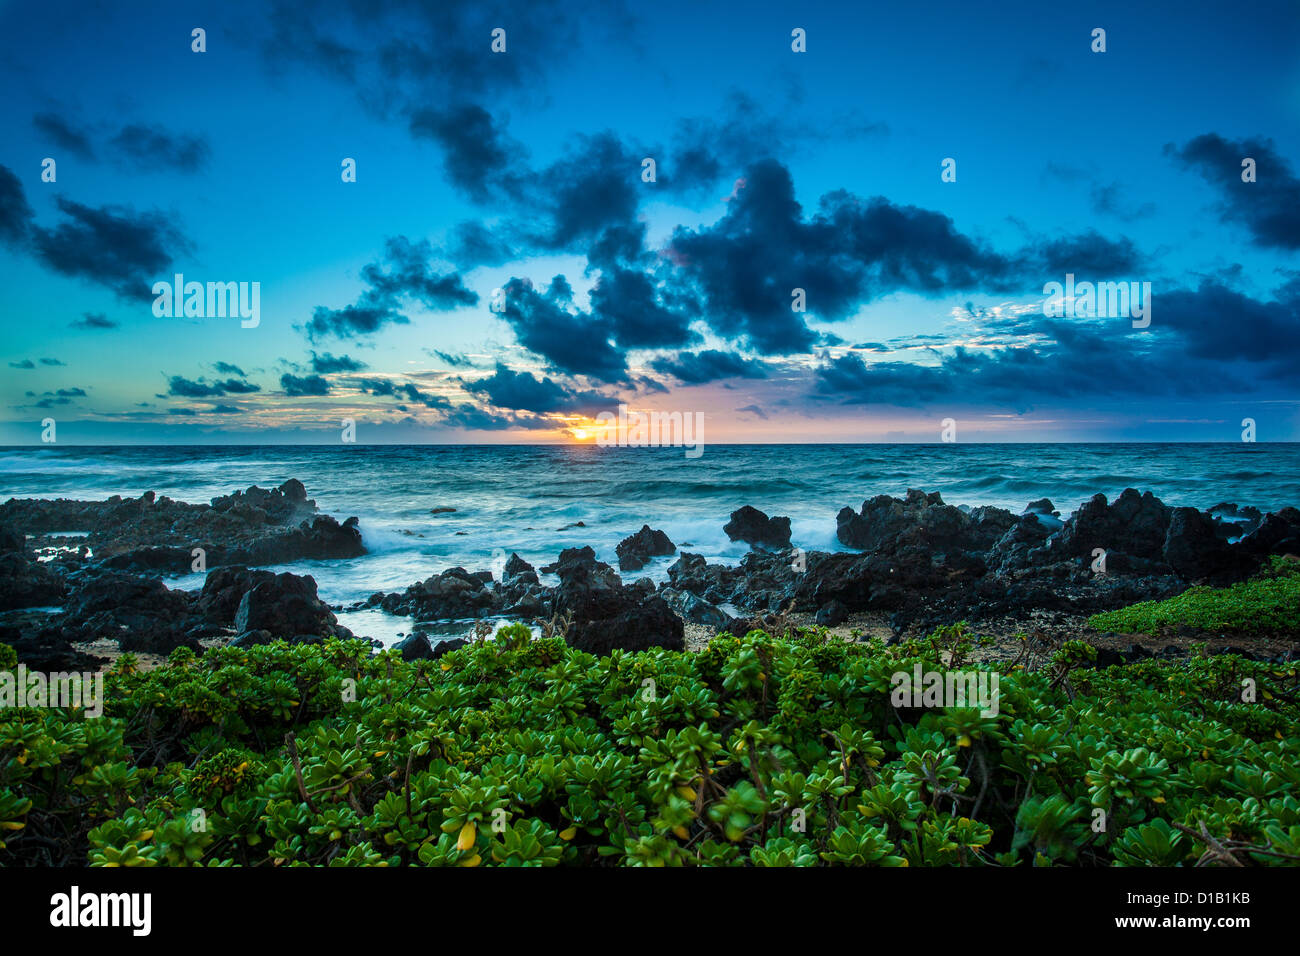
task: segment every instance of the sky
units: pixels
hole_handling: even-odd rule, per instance
[[[947,420],[958,441],[1239,441],[1248,418],[1259,441],[1300,441],[1300,3],[766,3],[626,3],[341,0],[301,6],[278,2],[0,3],[0,444],[39,444],[53,418],[60,444],[337,442],[348,419],[358,442],[573,442],[599,439],[598,414],[627,408],[703,415],[712,442],[939,441]],[[208,283],[242,283],[257,321],[208,307]],[[1123,283],[1132,303],[1063,296],[1068,275],[1078,283]],[[174,313],[160,285],[179,275],[205,292]]]

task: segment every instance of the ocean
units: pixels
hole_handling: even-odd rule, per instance
[[[255,484],[271,488],[292,477],[301,480],[322,511],[340,518],[357,515],[368,554],[353,560],[305,561],[277,569],[313,574],[322,598],[333,605],[350,605],[377,591],[396,591],[452,566],[500,571],[512,550],[537,567],[554,560],[561,548],[591,544],[600,559],[616,564],[615,545],[645,524],[665,531],[679,549],[701,553],[710,561],[737,563],[748,546],[728,541],[722,529],[731,511],[745,504],[792,519],[792,544],[810,550],[843,550],[835,538],[836,512],[880,493],[902,496],[909,487],[941,492],[945,502],[958,505],[998,505],[1020,512],[1029,501],[1048,496],[1064,517],[1098,491],[1112,499],[1127,486],[1151,491],[1168,504],[1208,508],[1224,500],[1269,511],[1300,503],[1300,444],[937,444],[709,445],[701,457],[689,460],[680,449],[571,446],[31,446],[0,448],[0,500],[14,497],[101,499],[149,492],[197,503]],[[410,623],[368,610],[341,621],[359,632],[387,641]],[[662,581],[675,557],[658,558],[639,575]],[[172,587],[199,588],[201,575],[169,579]]]

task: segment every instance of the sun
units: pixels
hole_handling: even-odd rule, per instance
[[[572,430],[572,434],[575,439],[581,441],[586,441],[589,437],[589,433],[584,429],[578,428]]]

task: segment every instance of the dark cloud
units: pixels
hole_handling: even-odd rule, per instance
[[[278,72],[290,64],[303,64],[354,88],[361,103],[380,116],[422,108],[431,103],[483,101],[515,88],[538,86],[545,67],[572,55],[577,45],[574,10],[561,0],[538,0],[503,11],[469,0],[441,0],[437,3],[411,3],[404,0],[350,0],[325,3],[308,10],[283,0],[274,4],[264,17],[269,29],[263,46],[267,67]],[[501,55],[491,52],[491,31],[499,25],[507,30],[507,51]]]
[[[661,292],[651,275],[643,271],[615,266],[600,274],[590,294],[592,318],[608,329],[613,339],[623,348],[675,348],[694,343],[700,337],[690,329],[691,318],[685,312],[664,306]]]
[[[807,311],[821,319],[833,321],[847,318],[861,304],[887,292],[906,290],[933,295],[955,288],[1008,284],[1012,263],[959,233],[948,216],[909,206],[896,206],[881,197],[865,201],[840,190],[824,196],[817,214],[805,219],[788,170],[773,159],[751,165],[721,221],[700,230],[677,229],[669,253],[699,291],[702,309],[715,331],[731,340],[741,340],[762,355],[811,351],[818,337],[793,308],[793,289],[805,289]]]
[[[755,414],[754,415],[763,420],[768,420],[768,415],[764,412],[762,408],[756,405],[749,405],[737,409],[738,412]]]
[[[171,170],[187,173],[197,172],[207,163],[211,150],[204,138],[185,134],[173,134],[160,127],[140,124],[129,124],[121,129],[108,144],[124,162],[141,171],[152,172]]]
[[[307,328],[308,335],[313,341],[329,336],[344,338],[374,333],[387,324],[408,324],[410,319],[390,308],[359,305],[350,305],[340,309],[331,309],[321,306],[316,307]]]
[[[167,395],[173,396],[198,398],[223,396],[227,394],[246,394],[260,391],[260,386],[235,379],[229,379],[210,383],[201,378],[196,381],[187,379],[181,376],[170,376]]]
[[[700,352],[685,352],[652,360],[650,364],[656,371],[670,375],[686,384],[701,384],[717,380],[733,378],[746,378],[755,379],[767,377],[768,371],[766,365],[762,362],[745,358],[737,354],[714,350],[705,350]]]
[[[451,407],[451,402],[443,396],[423,392],[413,383],[398,383],[385,379],[363,379],[357,383],[358,387],[372,395],[393,397],[435,409],[447,409]]]
[[[520,254],[499,231],[491,230],[478,221],[467,221],[458,224],[451,232],[445,252],[448,259],[464,268],[500,265],[517,258]]]
[[[96,155],[88,137],[82,131],[75,129],[63,119],[55,114],[46,112],[34,115],[32,121],[35,128],[57,146],[87,160],[93,160]]]
[[[346,338],[374,333],[388,324],[407,324],[410,320],[398,310],[408,302],[418,302],[431,309],[444,310],[478,303],[478,295],[466,288],[459,273],[440,274],[431,269],[432,247],[426,240],[414,242],[402,235],[386,240],[383,258],[362,268],[362,277],[368,286],[356,304],[339,309],[317,306],[307,326],[308,337],[314,341],[327,336]]]
[[[19,246],[26,240],[33,216],[33,211],[28,203],[21,183],[18,178],[8,167],[0,165],[0,241],[13,246]]]
[[[66,366],[66,363],[58,359],[49,357],[43,357],[39,359],[40,364],[52,367],[57,367]]]
[[[214,370],[222,374],[239,376],[241,378],[245,378],[246,374],[240,367],[223,361],[219,361],[213,364]]]
[[[367,368],[366,363],[354,359],[346,355],[336,356],[329,353],[318,354],[312,351],[312,369],[315,373],[324,374],[343,372],[355,372]]]
[[[499,408],[528,411],[540,414],[558,412],[580,412],[593,415],[597,412],[617,406],[617,398],[590,391],[573,390],[547,377],[539,379],[530,373],[515,371],[499,363],[493,375],[474,381],[462,381],[462,387],[469,392],[485,396],[490,404]]]
[[[503,189],[512,193],[517,191],[517,183],[512,183],[508,174],[514,160],[517,165],[524,147],[508,138],[485,109],[475,104],[465,104],[443,109],[424,109],[416,111],[411,117],[409,126],[413,136],[432,139],[443,148],[444,167],[449,179],[472,198],[481,202],[491,199]]]
[[[16,369],[31,370],[35,368],[35,364],[29,359],[25,359],[18,362],[10,362],[9,366]]]
[[[500,315],[512,328],[520,344],[545,359],[557,370],[570,375],[586,375],[609,382],[626,380],[627,366],[625,356],[611,341],[612,330],[589,315],[573,309],[572,289],[563,275],[557,275],[544,292],[537,292],[529,281],[516,278],[511,279],[504,288],[504,310]]]
[[[280,385],[287,395],[292,397],[313,396],[323,396],[330,393],[330,385],[328,381],[319,375],[313,375],[301,377],[285,373],[280,377]]]
[[[453,367],[463,367],[470,368],[475,367],[475,363],[463,354],[452,354],[438,350],[433,350],[432,354],[436,356],[449,365]]]
[[[33,225],[32,234],[37,258],[59,274],[87,279],[110,288],[121,298],[134,301],[151,301],[151,278],[166,271],[173,261],[173,254],[188,251],[189,243],[162,213],[137,213],[125,207],[91,207],[60,197],[55,201],[66,219],[52,230]]]
[[[89,330],[99,330],[117,328],[120,323],[110,320],[104,313],[95,313],[85,312],[82,318],[71,323],[71,327]]]
[[[708,116],[683,119],[677,125],[667,163],[659,167],[659,182],[666,190],[698,196],[722,182],[729,181],[757,160],[772,157],[789,159],[834,137],[838,142],[848,142],[867,136],[880,136],[889,133],[887,124],[868,121],[855,114],[836,116],[818,124],[798,119],[805,111],[795,108],[771,111],[747,92],[731,91],[720,109]]]
[[[1152,326],[1146,331],[1132,330],[1128,319],[1073,322],[1036,317],[1031,321],[1038,340],[1032,347],[932,350],[938,363],[924,365],[893,361],[868,363],[856,352],[826,359],[814,374],[814,395],[822,400],[850,404],[883,404],[920,407],[993,405],[1023,411],[1048,402],[1093,401],[1100,398],[1169,398],[1187,400],[1211,396],[1246,395],[1274,385],[1292,385],[1300,371],[1300,286],[1285,284],[1269,298],[1257,299],[1230,288],[1218,279],[1206,279],[1195,289],[1179,289],[1153,296]]]
[[[1132,275],[1147,264],[1130,239],[1123,237],[1112,240],[1093,230],[1080,235],[1066,238],[1041,241],[1023,251],[1021,256],[1026,272],[1036,269],[1052,276],[1072,273],[1081,278],[1092,277],[1099,279]]]
[[[1257,138],[1232,141],[1212,132],[1195,138],[1179,149],[1170,143],[1164,149],[1184,166],[1197,172],[1218,192],[1220,199],[1219,213],[1222,221],[1241,223],[1251,233],[1256,245],[1291,250],[1300,249],[1300,182],[1286,158],[1278,152],[1271,140]],[[1243,182],[1243,159],[1252,158],[1256,163],[1256,182]]]

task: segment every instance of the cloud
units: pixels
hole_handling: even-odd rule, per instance
[[[313,375],[301,377],[286,373],[280,377],[281,388],[291,397],[314,396],[323,396],[330,393],[330,385],[328,381],[319,375]]]
[[[763,420],[768,420],[768,416],[761,407],[753,404],[736,409],[738,412],[755,414],[754,415]]]
[[[583,374],[605,381],[622,381],[626,379],[627,367],[625,356],[610,340],[612,332],[608,327],[572,307],[572,288],[563,275],[556,275],[544,292],[538,292],[528,280],[512,278],[504,288],[504,310],[500,315],[512,328],[520,344],[545,359],[557,370],[572,375]]]
[[[364,379],[357,383],[358,387],[374,396],[388,396],[436,409],[447,409],[451,407],[450,401],[443,396],[423,392],[413,383],[399,383],[386,379]]]
[[[66,363],[58,359],[49,357],[43,357],[39,359],[40,364],[51,367],[57,367],[66,366]]]
[[[52,113],[38,113],[32,117],[33,126],[57,146],[87,160],[93,160],[96,155],[88,137],[82,132],[73,128],[66,121]]]
[[[238,366],[223,361],[219,361],[213,364],[214,370],[221,374],[236,375],[242,378],[246,378],[246,373]]]
[[[683,383],[693,385],[731,378],[747,378],[754,379],[765,378],[768,373],[767,366],[762,362],[744,358],[740,355],[711,349],[700,352],[683,352],[674,356],[657,358],[650,362],[651,367],[661,373],[671,375]]]
[[[1206,279],[1195,289],[1179,288],[1156,296],[1151,328],[1144,332],[1132,329],[1128,319],[1061,321],[1036,316],[1033,344],[978,349],[935,347],[935,364],[889,361],[867,362],[858,352],[826,357],[814,372],[814,398],[845,404],[883,404],[912,407],[993,405],[1023,411],[1048,402],[1095,401],[1099,399],[1164,398],[1190,400],[1212,396],[1236,396],[1262,393],[1271,387],[1290,387],[1300,373],[1300,350],[1295,333],[1300,329],[1300,284],[1287,283],[1266,299],[1256,299],[1228,287],[1217,279]]]
[[[21,183],[17,177],[8,167],[0,165],[0,241],[12,246],[19,246],[26,240],[33,216],[33,211],[27,201]]]
[[[805,290],[807,311],[830,322],[848,317],[859,305],[888,292],[905,290],[934,295],[956,288],[1010,285],[1013,263],[958,232],[949,217],[912,206],[897,206],[880,197],[865,201],[841,190],[823,196],[818,212],[805,219],[788,170],[776,160],[763,160],[748,168],[743,184],[717,224],[697,230],[676,229],[668,253],[698,291],[703,313],[716,333],[743,342],[762,355],[811,351],[818,337],[807,325],[803,314],[792,310],[794,288]]]
[[[160,127],[140,124],[129,124],[121,129],[110,141],[110,147],[128,164],[143,172],[153,172],[173,170],[185,173],[197,172],[206,164],[211,152],[208,142],[201,137],[184,134],[172,134]]]
[[[597,412],[617,406],[617,398],[590,391],[579,391],[568,388],[548,377],[539,379],[530,373],[515,371],[499,363],[493,375],[474,381],[461,380],[463,388],[469,392],[486,396],[488,402],[496,407],[540,413],[569,412],[582,412],[593,415]]]
[[[446,258],[464,268],[501,265],[518,257],[519,253],[499,231],[490,230],[479,221],[466,221],[458,224],[451,230],[445,250]]]
[[[187,379],[181,376],[173,376],[169,378],[167,395],[198,398],[223,396],[227,394],[247,394],[260,391],[260,386],[233,378],[211,383],[202,378],[196,381]]]
[[[70,327],[91,330],[113,329],[118,327],[119,323],[109,319],[102,313],[94,313],[86,312],[81,319],[71,322]]]
[[[1300,182],[1286,159],[1275,147],[1271,140],[1255,138],[1232,141],[1214,133],[1207,133],[1193,139],[1180,148],[1170,144],[1165,147],[1166,154],[1172,156],[1183,166],[1196,172],[1217,191],[1220,198],[1219,213],[1222,222],[1237,222],[1245,227],[1259,246],[1291,250],[1300,249]],[[1256,182],[1243,182],[1243,160],[1253,158],[1256,163]]]
[[[433,350],[432,354],[436,356],[450,366],[471,368],[475,367],[475,363],[463,354],[452,354],[438,350]]]
[[[399,311],[407,302],[417,302],[431,309],[444,310],[477,304],[479,295],[466,288],[459,273],[440,274],[431,270],[429,260],[435,255],[428,240],[414,242],[402,235],[387,239],[382,259],[363,267],[362,278],[368,285],[356,304],[337,309],[317,306],[305,330],[312,342],[328,336],[347,338],[371,334],[390,324],[408,324],[410,319]]]
[[[721,181],[731,179],[758,159],[779,156],[789,159],[833,138],[840,142],[850,142],[864,137],[886,135],[889,131],[887,124],[868,121],[855,114],[838,115],[817,123],[797,119],[804,112],[797,103],[790,103],[786,109],[770,111],[751,94],[734,90],[729,92],[721,108],[708,116],[688,118],[678,121],[667,163],[660,167],[659,183],[663,188],[679,194],[705,195]]]
[[[29,359],[25,359],[18,362],[9,362],[9,366],[16,369],[30,370],[35,369],[35,364]]]
[[[319,374],[328,374],[342,372],[355,372],[367,368],[366,363],[353,359],[347,355],[335,356],[329,353],[318,354],[312,351],[312,370]]]
[[[173,261],[173,252],[189,251],[189,243],[162,213],[137,213],[128,208],[113,206],[91,207],[59,197],[55,201],[66,220],[51,230],[33,225],[32,233],[36,257],[56,272],[67,276],[83,278],[110,288],[121,298],[133,301],[151,301],[151,278],[166,271]]]
[[[413,136],[428,138],[439,144],[444,152],[444,168],[449,180],[478,202],[488,201],[502,188],[512,192],[516,187],[507,182],[506,172],[523,152],[523,147],[508,138],[485,109],[475,104],[463,104],[455,107],[417,110],[410,118],[409,128]]]

